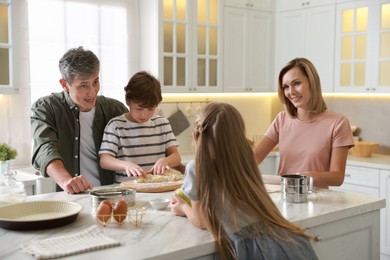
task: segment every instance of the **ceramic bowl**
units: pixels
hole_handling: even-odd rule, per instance
[[[149,200],[151,201],[149,202],[151,206],[155,209],[159,210],[163,210],[167,208],[170,202],[170,200],[168,199],[151,199],[153,200]]]

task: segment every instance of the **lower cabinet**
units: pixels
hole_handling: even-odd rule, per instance
[[[348,192],[353,192],[367,195],[378,196],[386,199],[386,208],[381,209],[380,217],[380,260],[390,260],[390,188],[390,171],[377,168],[366,167],[351,165],[347,164],[344,182],[340,187],[331,187],[332,190],[336,190]],[[379,258],[369,258],[365,258],[366,259],[379,259]],[[356,240],[356,238],[352,236],[352,240]],[[354,258],[346,257],[349,259],[356,259]],[[364,259],[364,258],[355,258],[358,259]]]
[[[386,198],[386,207],[381,210],[381,260],[390,260],[390,170],[380,170],[380,197]]]
[[[379,231],[380,211],[375,211],[360,215],[358,214],[354,216],[332,222],[310,228],[306,231],[315,238],[312,244],[314,249],[319,259],[324,260],[346,259],[363,260],[380,258],[379,237]]]
[[[347,165],[345,174],[344,183],[339,187],[332,187],[333,190],[337,190],[349,192],[354,192],[368,195],[379,196],[379,183],[380,171],[379,169],[364,167],[353,166]]]
[[[278,174],[279,160],[279,155],[275,154],[270,154],[259,164],[258,168],[259,167],[261,174],[270,175],[276,175]]]

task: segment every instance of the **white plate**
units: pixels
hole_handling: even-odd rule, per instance
[[[76,220],[83,207],[83,206],[75,202],[55,201],[32,201],[6,205],[0,207],[0,227],[5,229],[16,230],[34,230],[52,228],[62,226],[70,223]]]

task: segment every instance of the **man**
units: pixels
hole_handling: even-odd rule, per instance
[[[99,78],[100,62],[94,53],[81,47],[68,50],[59,61],[59,67],[61,75],[60,83],[63,89],[62,93],[55,93],[38,99],[32,106],[31,124],[34,143],[32,161],[33,166],[46,176],[50,176],[57,184],[57,190],[63,190],[69,194],[81,193],[96,186],[112,184],[114,179],[112,172],[100,168],[98,152],[100,147],[104,129],[109,120],[128,111],[124,104],[116,100],[98,95],[100,87]]]

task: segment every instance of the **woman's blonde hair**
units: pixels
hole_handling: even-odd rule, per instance
[[[253,231],[260,236],[265,233],[280,239],[289,240],[287,236],[282,237],[273,230],[279,228],[300,235],[306,239],[310,239],[303,230],[292,224],[283,217],[269,195],[265,187],[252,150],[245,134],[245,127],[243,119],[238,111],[232,105],[224,103],[210,103],[201,110],[193,131],[193,136],[196,142],[196,180],[200,203],[202,217],[207,228],[215,238],[222,259],[234,257],[235,253],[228,238],[223,222],[226,217],[221,214],[227,201],[232,206],[229,217],[233,222],[233,226],[228,228],[235,231],[239,230],[238,224],[239,212],[244,212],[246,216],[261,224],[261,227],[254,227]]]
[[[308,78],[311,97],[309,107],[310,112],[314,114],[320,113],[324,112],[327,108],[327,106],[322,96],[321,85],[319,76],[317,71],[314,65],[308,60],[304,58],[295,58],[286,64],[281,70],[279,74],[278,81],[278,94],[279,98],[284,105],[288,114],[294,117],[297,117],[297,109],[284,94],[283,82],[283,78],[285,74],[289,71],[294,68],[298,68],[304,76]]]

